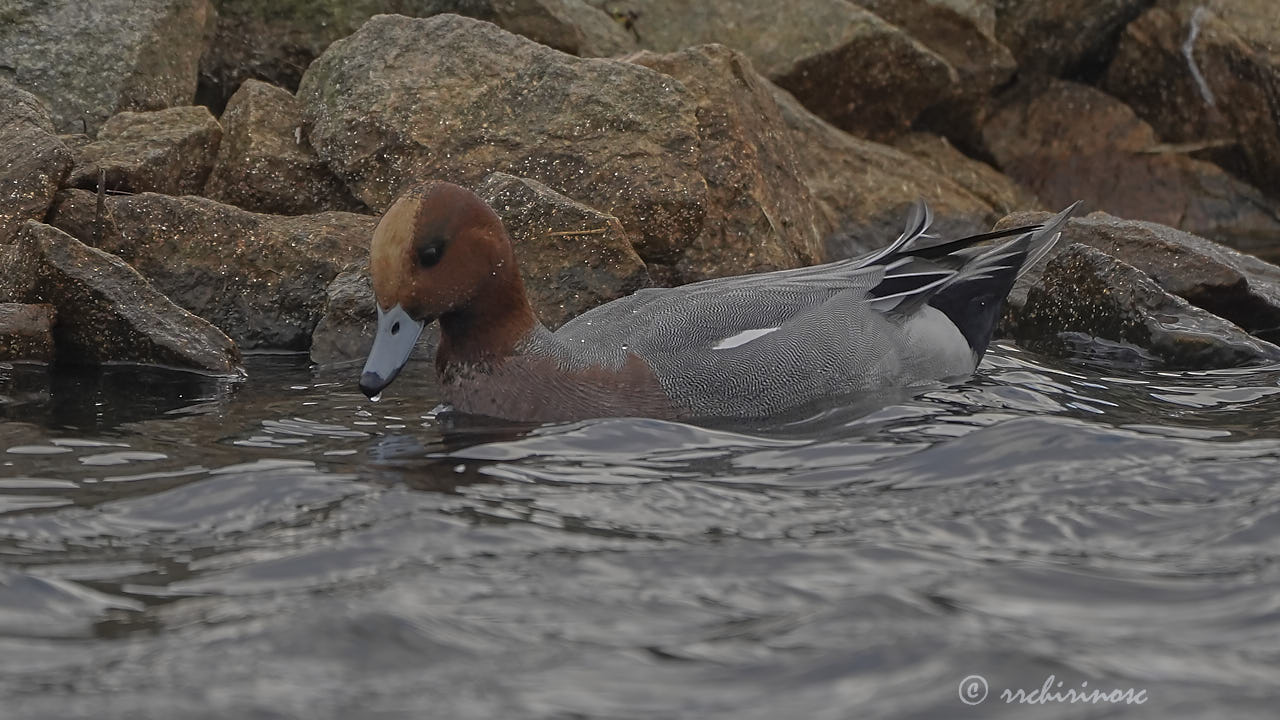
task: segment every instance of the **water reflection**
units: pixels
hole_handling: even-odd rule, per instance
[[[123,364],[97,367],[51,367],[31,364],[0,364],[0,419],[36,423],[49,427],[93,431],[110,430],[126,423],[154,418],[163,414],[207,403],[227,402],[240,381],[192,372]]]

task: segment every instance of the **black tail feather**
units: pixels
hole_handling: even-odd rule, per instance
[[[1018,276],[1022,264],[1028,252],[1024,249],[1009,260],[1009,265],[974,278],[962,280],[943,287],[928,300],[928,304],[944,313],[961,332],[976,358],[981,358],[988,347],[996,325],[1003,311],[1005,300]]]
[[[1018,278],[1030,267],[1040,261],[1053,247],[1065,222],[1079,206],[1077,202],[1041,224],[985,234],[985,239],[1016,236],[975,255],[970,251],[965,251],[966,261],[953,280],[941,286],[928,300],[928,304],[944,313],[965,337],[976,359],[980,359],[987,349],[996,325],[1002,313],[1006,299]],[[982,235],[955,242],[973,242]]]

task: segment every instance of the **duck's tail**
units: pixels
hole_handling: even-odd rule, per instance
[[[1043,223],[980,234],[959,239],[924,245],[931,237],[926,232],[932,215],[922,202],[909,215],[906,231],[889,247],[868,258],[866,263],[886,266],[885,280],[872,291],[874,305],[887,312],[911,313],[925,303],[944,313],[963,335],[977,360],[985,353],[1007,297],[1018,277],[1045,257],[1059,238],[1062,226],[1079,206],[1077,202]],[[995,240],[1003,242],[983,245],[976,244]]]
[[[928,304],[944,313],[960,331],[970,346],[976,361],[981,359],[989,344],[996,325],[1003,311],[1005,300],[1019,277],[1039,262],[1051,251],[1061,234],[1061,227],[1081,203],[1077,202],[1039,225],[1020,228],[1021,233],[997,245],[961,249],[952,254],[966,259],[957,274],[929,299]]]

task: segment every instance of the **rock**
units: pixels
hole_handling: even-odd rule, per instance
[[[621,13],[635,12],[634,26],[642,48],[669,53],[699,44],[720,43],[745,53],[760,73],[791,92],[802,104],[828,121],[855,134],[882,138],[904,130],[920,112],[946,94],[959,81],[954,69],[940,56],[897,27],[844,0],[805,0],[784,3],[773,0],[733,0],[711,3],[691,3],[684,0],[610,0],[601,4]]]
[[[360,212],[366,209],[316,155],[302,129],[301,106],[292,94],[270,84],[247,79],[228,103],[222,117],[224,136],[203,194],[210,198],[256,212],[292,215],[310,214],[330,210]]]
[[[561,51],[583,57],[596,57],[618,55],[636,49],[636,39],[607,13],[583,0],[489,0],[488,5],[493,16],[485,17],[483,12],[471,14],[475,17],[488,20],[509,31]]]
[[[10,289],[20,302],[50,304],[57,309],[58,322],[52,329],[59,362],[78,364],[99,364],[107,362],[137,362],[226,374],[239,372],[240,354],[235,344],[209,323],[175,305],[122,260],[106,252],[89,247],[53,227],[29,220],[19,235],[17,245],[4,272]]]
[[[33,95],[0,78],[0,246],[12,242],[27,219],[43,220],[58,188],[72,166],[72,153],[56,135],[46,107]]]
[[[1077,76],[1094,74],[1102,70],[1126,24],[1151,4],[1151,0],[986,0],[994,3],[996,14],[996,38],[1011,50],[1019,65],[1020,73],[1057,76]]]
[[[0,14],[0,67],[10,68],[15,82],[43,99],[51,109],[54,124],[58,131],[95,133],[110,116],[124,110],[154,110],[193,102],[198,64],[214,14],[208,0],[98,0],[88,3],[71,0],[28,1],[9,5]]]
[[[363,364],[371,348],[376,328],[376,302],[368,269],[364,267],[340,273],[327,288],[327,301],[322,315],[312,335],[310,354],[312,362],[324,366]],[[439,325],[434,322],[422,331],[410,360],[432,362],[439,342]]]
[[[1236,0],[1207,6],[1202,3],[1168,2],[1150,9],[1126,28],[1103,82],[1104,89],[1125,101],[1165,139],[1191,150],[1201,149],[1207,157],[1253,183],[1271,196],[1280,198],[1280,61],[1280,26],[1273,0]]]
[[[246,78],[256,78],[290,90],[296,89],[305,69],[334,41],[354,33],[365,21],[381,12],[423,17],[452,12],[488,21],[547,46],[584,57],[614,55],[634,49],[633,37],[606,13],[580,0],[354,0],[338,3],[328,0],[291,0],[286,3],[265,4],[257,0],[216,0],[219,12],[216,36],[201,61],[201,101],[220,109]]]
[[[1012,179],[985,163],[970,158],[958,150],[945,137],[923,132],[911,132],[894,139],[894,146],[910,155],[940,175],[949,178],[993,208],[997,213],[1006,214],[1014,211],[1040,207],[1041,203],[1030,191]]]
[[[28,304],[0,302],[0,361],[11,361],[52,362],[54,355],[52,328],[56,314],[54,308],[47,304]]]
[[[706,210],[706,184],[698,170],[697,108],[688,91],[672,78],[634,64],[603,59],[581,60],[480,22],[448,14],[425,19],[377,15],[355,34],[332,45],[308,70],[299,89],[310,139],[318,154],[366,205],[381,212],[409,185],[434,177],[474,188],[493,170],[530,178],[619,218],[645,260],[672,263],[700,231]]]
[[[746,56],[720,45],[705,45],[670,54],[641,53],[628,59],[675,78],[696,97],[699,144],[698,167],[707,185],[707,205],[701,232],[679,257],[676,274],[686,282],[705,278],[789,268],[823,261],[822,233],[817,221],[818,210],[803,179],[792,140],[767,81],[756,74]]]
[[[205,198],[144,194],[106,197],[99,247],[122,257],[176,303],[210,321],[247,349],[306,349],[326,302],[326,287],[341,271],[367,263],[368,244],[376,219],[367,216],[335,212],[290,217],[252,213]],[[92,193],[76,190],[61,192],[50,216],[51,223],[75,236],[88,240],[95,236],[96,199]]]
[[[901,28],[947,61],[957,72],[959,82],[952,88],[958,98],[979,97],[1006,83],[1017,69],[1017,63],[1009,49],[996,38],[996,12],[991,0],[852,0],[858,5]]]
[[[988,120],[981,133],[985,147],[1001,170],[1030,189],[1052,209],[1083,199],[1087,207],[1169,225],[1260,254],[1280,255],[1280,209],[1254,188],[1231,177],[1214,165],[1164,150],[1151,127],[1119,101],[1091,87],[1065,81],[1053,81],[1041,87],[1027,87],[1013,93]]]
[[[1069,235],[1077,242],[1083,242],[1122,259],[1146,273],[1164,289],[1206,310],[1229,320],[1249,332],[1273,343],[1280,343],[1280,267],[1197,236],[1155,223],[1123,220],[1099,212],[1072,222]]]
[[[540,320],[551,329],[594,307],[653,284],[645,265],[630,245],[619,221],[615,218],[569,199],[534,181],[494,172],[475,191],[500,216],[511,237],[529,298]]]
[[[96,190],[101,170],[106,172],[105,187],[110,190],[129,192],[156,192],[173,195],[198,194],[202,189],[209,174],[223,134],[221,126],[204,106],[182,106],[147,112],[122,112],[111,117],[100,130],[96,141],[76,149],[76,163],[67,182],[68,186]]]
[[[826,239],[827,259],[848,257],[882,247],[899,235],[910,207],[920,199],[927,200],[935,215],[934,229],[941,234],[967,234],[987,231],[1001,215],[989,205],[959,185],[898,149],[850,136],[809,112],[784,90],[771,88],[783,119],[789,129],[797,155],[797,165],[819,210],[819,234]]]
[[[312,334],[310,357],[312,362],[322,365],[330,365],[361,360],[367,355],[371,347],[376,327],[376,301],[373,293],[371,276],[366,268],[342,272],[330,284],[326,290],[326,303],[323,313]]]
[[[1015,339],[1029,348],[1040,352],[1061,353],[1065,346],[1062,333],[1082,333],[1144,349],[1164,361],[1169,368],[1198,369],[1230,367],[1251,363],[1280,361],[1280,348],[1250,335],[1233,324],[1161,289],[1149,276],[1134,267],[1087,245],[1072,244],[1050,261],[1037,285],[1031,287],[1015,328]]]
[[[1072,218],[1064,230],[1064,240],[1091,246],[1142,271],[1163,289],[1207,311],[1223,317],[1264,340],[1280,344],[1280,268],[1257,258],[1176,229],[1151,222],[1124,220],[1096,211],[1085,218]],[[1020,213],[1001,220],[1000,227],[1039,222],[1047,217],[1047,213]]]

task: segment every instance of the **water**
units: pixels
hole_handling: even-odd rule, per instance
[[[376,406],[355,391],[355,371],[313,373],[299,357],[255,357],[244,384],[129,368],[51,376],[40,367],[0,368],[0,718],[983,718],[1200,717],[1275,718],[1280,686],[1280,368],[1168,374],[1052,361],[1007,346],[996,346],[977,377],[963,384],[873,395],[767,425],[696,426],[622,418],[535,428],[472,424],[431,412],[434,394],[425,364],[408,370]],[[1052,690],[1131,690],[1145,703],[1006,703],[1000,692],[1039,690],[1048,680]],[[961,702],[961,681],[980,674],[990,690],[978,707]]]

